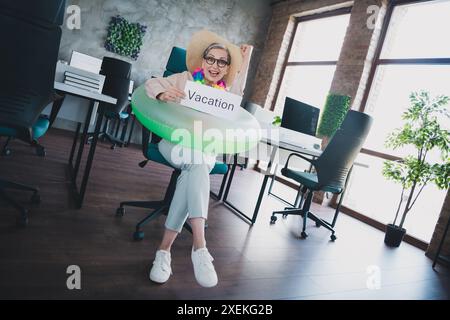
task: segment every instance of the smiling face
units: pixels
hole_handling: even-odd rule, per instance
[[[204,71],[206,81],[210,83],[216,83],[221,80],[222,80],[224,76],[228,73],[229,65],[228,66],[229,60],[228,52],[224,49],[218,48],[212,48],[206,53],[203,59],[202,64],[202,68]],[[226,63],[224,66],[224,61]]]

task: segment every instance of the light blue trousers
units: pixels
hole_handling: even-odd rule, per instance
[[[202,218],[207,219],[208,213],[210,186],[210,180],[209,175],[215,164],[217,158],[213,155],[207,155],[199,151],[173,144],[163,139],[158,143],[158,149],[166,160],[174,167],[181,170],[181,173],[177,179],[176,188],[169,210],[165,225],[166,228],[180,233],[187,218]]]

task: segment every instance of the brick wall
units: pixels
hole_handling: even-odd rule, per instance
[[[426,253],[427,256],[433,259],[434,258],[441,240],[447,224],[450,218],[450,192],[448,191],[442,210],[432,237],[432,239]],[[441,250],[441,255],[445,255],[448,259],[450,256],[450,232],[448,232],[444,241],[443,246]]]
[[[378,19],[382,20],[385,13],[386,7],[382,6],[382,2],[377,0],[362,0],[360,1],[355,1],[351,14],[349,25],[338,62],[336,70],[330,90],[332,92],[348,95],[352,98],[352,109],[360,110],[361,102],[368,79],[375,53],[381,31],[381,24],[374,29],[367,28],[367,22],[369,15],[367,12],[367,8],[372,5],[380,6],[380,10]]]

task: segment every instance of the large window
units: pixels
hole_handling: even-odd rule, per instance
[[[349,12],[350,8],[332,13],[328,13],[327,16],[304,17],[297,20],[295,34],[290,49],[289,55],[275,102],[273,109],[275,113],[281,115],[283,111],[285,99],[287,97],[302,101],[321,109],[324,104],[331,85],[349,21],[350,16]]]
[[[402,158],[412,150],[405,149],[393,151],[384,146],[387,134],[402,125],[401,115],[409,105],[409,96],[412,91],[426,90],[434,94],[442,94],[450,96],[450,42],[446,40],[446,34],[450,27],[450,0],[438,0],[398,5],[389,8],[387,16],[389,24],[376,64],[370,88],[365,97],[364,111],[374,116],[374,123],[365,145],[365,154],[360,155],[358,161],[367,164],[368,168],[355,167],[344,203],[348,207],[384,224],[392,222],[401,191],[401,187],[386,180],[381,174],[382,163],[385,159]],[[441,191],[429,184],[424,190],[419,199],[409,214],[404,226],[410,235],[425,242],[430,242],[447,190]],[[445,128],[450,129],[450,123],[444,123]],[[430,161],[434,156],[437,160],[438,155],[433,154]]]

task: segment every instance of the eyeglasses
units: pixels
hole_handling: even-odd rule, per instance
[[[224,68],[225,66],[229,65],[229,62],[225,60],[220,59],[216,59],[213,57],[209,56],[205,56],[204,58],[207,64],[210,65],[214,65],[215,62],[217,62],[217,66],[220,68]]]

